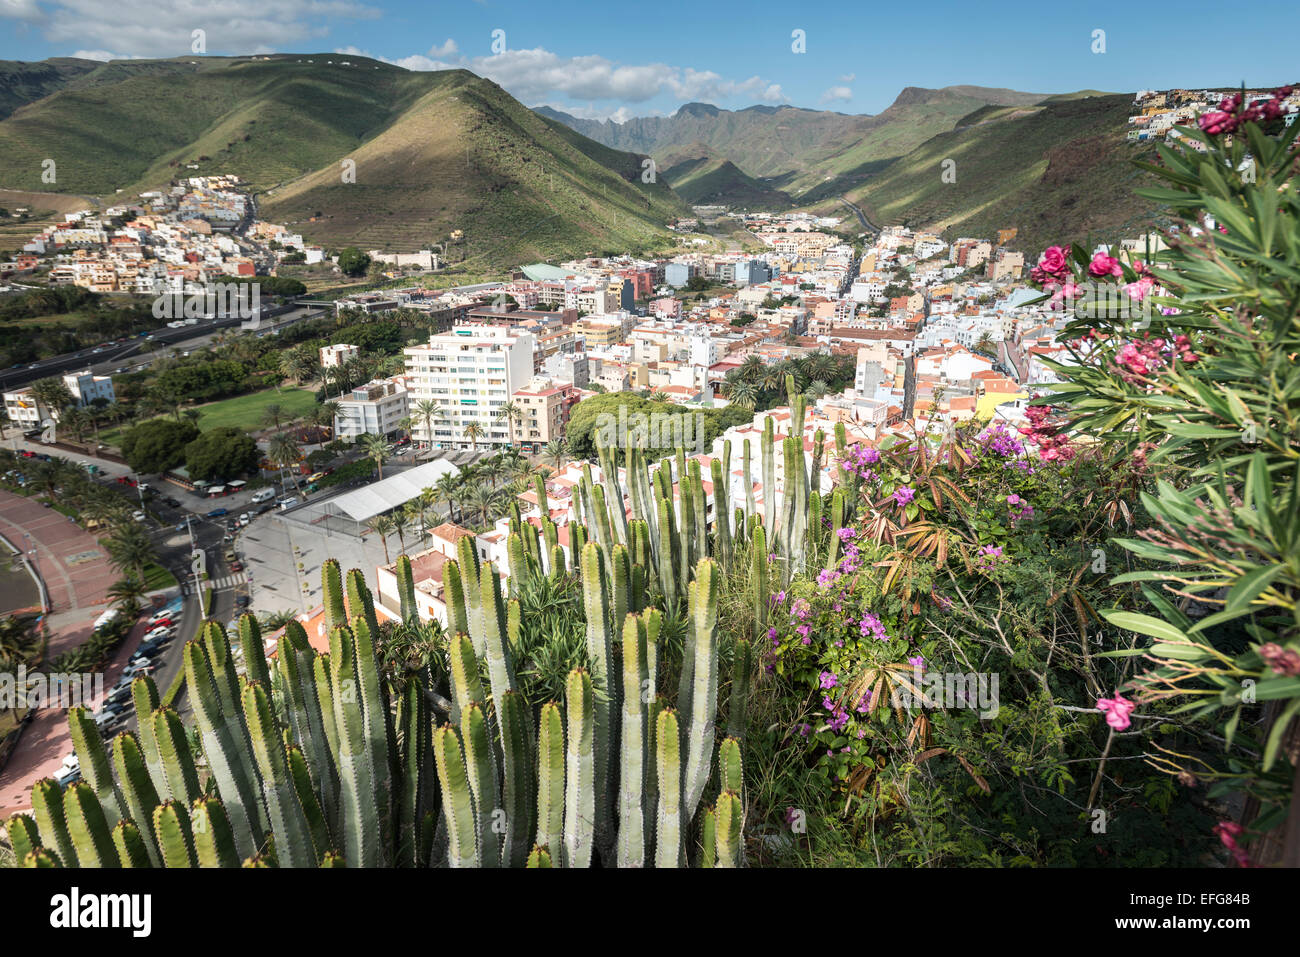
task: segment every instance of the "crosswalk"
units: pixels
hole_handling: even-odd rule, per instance
[[[246,573],[235,573],[212,579],[202,585],[202,589],[211,588],[215,591],[237,588],[245,584],[248,580]],[[182,593],[186,595],[192,594],[193,590],[192,582],[182,583]]]

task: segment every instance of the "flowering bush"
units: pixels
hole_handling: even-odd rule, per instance
[[[1079,581],[1091,558],[1079,542],[1107,543],[1110,533],[1091,494],[1128,498],[1134,470],[1101,469],[1091,455],[1045,460],[1005,425],[962,431],[936,447],[920,439],[875,451],[849,448],[841,458],[862,481],[855,522],[839,531],[844,548],[835,564],[775,595],[764,654],[766,670],[792,705],[774,729],[777,765],[788,764],[792,753],[833,802],[869,827],[873,842],[912,864],[1007,860],[1022,863],[1153,863],[1185,860],[1211,846],[1213,818],[1171,832],[1166,813],[1186,823],[1202,813],[1186,801],[1174,804],[1175,784],[1155,771],[1126,772],[1129,788],[1113,788],[1103,757],[1109,732],[1128,700],[1111,693],[1129,678],[1130,663],[1099,658],[1095,652],[1121,635],[1087,613],[1122,592],[1094,573]],[[1099,839],[1091,852],[1078,808],[1090,802],[1109,813],[1138,804],[1137,794],[1158,810],[1125,817],[1132,849]],[[1027,787],[1034,796],[1028,812],[1021,796]],[[1100,700],[1123,701],[1107,712]],[[899,813],[925,807],[924,816]]]
[[[1101,612],[1109,622],[1143,637],[1144,646],[1122,653],[1139,659],[1143,668],[1127,689],[1142,710],[1157,702],[1195,718],[1214,718],[1227,756],[1150,744],[1152,761],[1183,782],[1211,781],[1210,799],[1245,793],[1260,805],[1259,815],[1218,832],[1239,862],[1237,839],[1251,840],[1285,821],[1300,781],[1300,564],[1300,380],[1295,373],[1300,340],[1295,311],[1300,300],[1300,196],[1296,188],[1299,125],[1283,126],[1281,108],[1288,87],[1252,104],[1231,95],[1184,133],[1204,150],[1159,148],[1161,164],[1145,166],[1165,183],[1142,194],[1167,205],[1174,226],[1164,234],[1168,248],[1130,266],[1056,246],[1044,254],[1034,278],[1051,296],[1072,279],[1106,277],[1159,306],[1143,314],[1097,311],[1090,300],[1077,304],[1069,325],[1071,360],[1052,366],[1064,380],[1050,401],[1071,411],[1061,432],[1083,438],[1112,464],[1148,470],[1154,483],[1139,498],[1150,519],[1118,544],[1150,566],[1117,577],[1141,611],[1115,607]],[[1300,827],[1284,835],[1281,860],[1300,865]],[[1128,698],[1108,698],[1108,720],[1127,719]]]

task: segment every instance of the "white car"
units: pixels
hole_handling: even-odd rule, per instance
[[[241,527],[249,524],[251,520],[250,514],[246,512],[239,515],[238,522]]]
[[[137,522],[145,522],[147,518],[146,513],[142,510],[135,510],[132,515],[133,520]]]
[[[290,496],[280,500],[278,504],[280,509],[286,509],[297,504],[298,500],[296,496]]]

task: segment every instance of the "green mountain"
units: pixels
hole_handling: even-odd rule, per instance
[[[1150,220],[1155,205],[1132,194],[1147,178],[1129,161],[1151,147],[1126,142],[1126,122],[1133,98],[1129,95],[1053,97],[1036,106],[985,106],[966,115],[952,130],[935,135],[892,162],[846,194],[877,225],[899,224],[948,230],[950,235],[992,236],[1000,228],[1016,226],[1020,231],[1013,244],[1034,252],[1065,237],[1135,232]],[[842,214],[843,205],[828,201],[813,208]]]
[[[695,143],[681,148],[671,147],[659,153],[659,173],[685,201],[693,205],[724,205],[755,209],[784,210],[794,205],[790,196],[745,173],[729,160],[718,155],[705,144]]]
[[[715,158],[735,165],[738,174],[756,179],[762,188],[786,194],[800,205],[839,195],[870,178],[876,171],[938,133],[952,129],[959,119],[986,105],[1027,106],[1042,100],[1042,95],[1009,90],[962,86],[935,90],[906,87],[888,109],[877,115],[856,115],[786,106],[755,106],[733,112],[703,103],[687,103],[670,117],[641,117],[622,122],[585,120],[542,106],[535,110],[611,147],[649,153],[663,170],[674,164],[675,150],[707,148]]]
[[[184,175],[234,173],[254,185],[262,218],[293,223],[308,238],[334,246],[350,243],[376,248],[409,249],[442,240],[451,230],[464,230],[468,257],[493,265],[616,249],[647,249],[671,241],[663,223],[687,210],[665,182],[641,183],[642,157],[607,148],[525,108],[495,84],[464,71],[414,72],[365,58],[320,54],[114,62],[46,77],[55,90],[36,99],[34,84],[15,85],[15,98],[30,97],[0,122],[0,188],[54,191],[106,197],[162,185]],[[42,182],[43,160],[56,161],[56,184]],[[355,164],[355,182],[344,182],[346,160]]]

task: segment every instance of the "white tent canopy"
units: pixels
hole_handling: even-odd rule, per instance
[[[420,495],[423,490],[433,485],[445,474],[456,474],[461,470],[445,459],[438,459],[394,475],[377,482],[330,499],[323,503],[333,514],[341,513],[359,524],[367,522],[370,518],[399,507]]]

